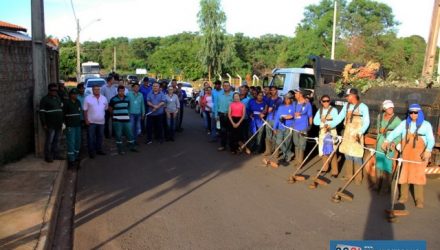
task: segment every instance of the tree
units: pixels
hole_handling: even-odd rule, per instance
[[[60,44],[59,65],[60,77],[64,79],[66,79],[71,76],[75,76],[76,72],[76,49],[75,44],[70,37],[66,37],[66,38],[61,39]]]
[[[198,22],[202,36],[200,52],[201,61],[208,73],[209,81],[213,74],[218,74],[222,72],[222,66],[226,58],[224,53],[225,47],[225,28],[226,16],[222,9],[221,10],[220,0],[201,0],[200,3],[201,8],[198,14]]]

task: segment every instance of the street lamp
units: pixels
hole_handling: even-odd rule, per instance
[[[80,60],[80,32],[94,23],[99,21],[102,19],[96,19],[92,21],[85,26],[81,29],[79,21],[79,19],[76,19],[77,33],[76,45],[77,59],[77,67],[76,71],[77,75],[77,82],[79,81],[81,73]]]
[[[336,27],[337,5],[337,0],[334,0],[334,8],[333,25],[332,43],[331,52],[331,60],[334,60],[335,58],[335,47],[336,31]]]

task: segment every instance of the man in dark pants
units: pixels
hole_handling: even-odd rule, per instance
[[[182,88],[182,83],[178,83],[177,86],[177,93],[176,93],[178,96],[180,104],[180,109],[178,115],[178,121],[176,126],[176,130],[177,132],[181,132],[183,131],[182,124],[183,120],[184,108],[187,96],[185,91]]]
[[[221,145],[218,149],[218,151],[224,151],[227,143],[228,134],[230,131],[230,124],[229,120],[228,115],[229,106],[232,101],[233,95],[230,84],[227,80],[223,84],[223,91],[218,94],[215,99],[215,118],[220,121],[221,129],[220,128]]]
[[[49,92],[46,96],[41,99],[40,104],[40,109],[39,113],[41,122],[44,129],[46,133],[45,145],[44,149],[45,159],[46,162],[53,162],[53,159],[60,160],[64,160],[64,158],[59,155],[59,141],[62,131],[63,117],[62,102],[58,95],[58,88],[56,84],[49,84],[48,88]]]
[[[66,125],[66,135],[67,147],[68,167],[73,168],[79,161],[79,156],[81,140],[81,114],[82,110],[80,101],[76,98],[79,93],[78,89],[74,88],[69,93],[69,100],[64,101],[63,110],[65,118],[64,121]]]
[[[159,83],[155,82],[153,85],[153,90],[148,94],[147,101],[149,108],[150,112],[152,112],[147,118],[147,137],[145,143],[147,144],[151,144],[153,139],[153,131],[154,129],[155,137],[162,143],[164,139],[163,130],[163,123],[165,99],[165,95],[161,91]]]
[[[110,75],[106,78],[107,83],[103,86],[102,86],[100,90],[101,92],[100,94],[106,98],[108,104],[112,98],[117,95],[117,91],[113,84],[114,80],[114,76]],[[106,138],[108,139],[112,133],[113,132],[111,128],[111,115],[108,109],[105,113],[105,120],[104,133]]]

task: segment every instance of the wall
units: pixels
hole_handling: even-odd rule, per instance
[[[0,40],[0,165],[17,160],[34,150],[33,103],[33,85],[32,52],[32,45],[30,41],[14,41]],[[49,83],[56,83],[58,78],[58,52],[48,47],[47,53],[48,75]]]

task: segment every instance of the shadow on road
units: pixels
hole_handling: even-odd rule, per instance
[[[87,159],[78,175],[77,204],[82,202],[84,210],[77,212],[75,219],[75,228],[84,224],[139,195],[151,190],[158,189],[152,196],[146,198],[144,202],[151,202],[165,195],[171,191],[179,189],[186,189],[187,191],[148,214],[144,217],[95,247],[95,249],[101,248],[107,243],[147,220],[152,216],[175,203],[202,186],[208,183],[217,177],[225,173],[241,167],[248,158],[235,156],[227,152],[216,152],[219,143],[208,143],[209,136],[205,136],[200,117],[191,110],[187,108],[184,123],[184,133],[177,134],[175,142],[168,142],[161,144],[155,142],[150,145],[141,144],[139,153],[128,153],[124,156],[112,155],[97,158],[93,160]]]

